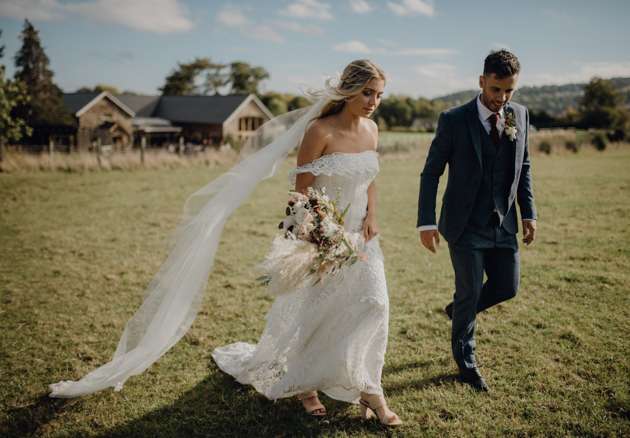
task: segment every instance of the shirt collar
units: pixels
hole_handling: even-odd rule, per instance
[[[479,113],[481,119],[485,121],[494,113],[485,106],[481,101],[481,93],[479,93],[477,100],[477,105]],[[504,119],[505,117],[504,112],[504,108],[502,108],[498,113],[500,117],[500,119]]]

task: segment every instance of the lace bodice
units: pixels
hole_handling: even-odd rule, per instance
[[[327,195],[332,199],[339,193],[340,199],[340,208],[344,210],[349,203],[350,207],[344,221],[344,228],[350,232],[358,232],[362,230],[364,220],[367,214],[368,199],[367,194],[367,189],[379,171],[378,156],[377,152],[369,150],[359,153],[335,153],[323,156],[303,166],[295,168],[289,173],[288,180],[295,184],[297,174],[312,173],[315,177],[312,184],[313,188],[318,189],[324,188]]]

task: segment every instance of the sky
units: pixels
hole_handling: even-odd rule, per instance
[[[459,91],[477,88],[485,56],[492,50],[506,48],[517,56],[522,66],[518,87],[586,82],[592,77],[630,77],[630,0],[390,0],[235,0],[0,0],[0,45],[5,44],[5,56],[0,62],[7,66],[7,74],[12,76],[15,70],[13,57],[21,45],[19,35],[27,17],[37,29],[55,75],[53,80],[67,93],[82,87],[105,84],[142,94],[155,95],[178,63],[188,63],[199,57],[226,64],[239,60],[265,69],[271,74],[259,90],[299,94],[302,83],[321,88],[327,75],[334,76],[355,59],[371,59],[388,74],[386,93],[432,98]]]

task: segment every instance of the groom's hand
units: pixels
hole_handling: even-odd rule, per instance
[[[522,221],[523,234],[524,238],[523,238],[522,242],[528,245],[534,241],[536,237],[536,229],[537,231],[536,221],[524,220],[526,221]]]
[[[420,236],[423,246],[430,250],[431,252],[436,253],[436,251],[433,242],[435,238],[436,246],[440,247],[439,246],[439,234],[437,230],[425,230],[420,232]]]

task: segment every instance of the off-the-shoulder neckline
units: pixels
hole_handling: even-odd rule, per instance
[[[338,152],[334,152],[330,154],[326,154],[313,160],[313,162],[305,164],[305,166],[312,163],[326,158],[326,157],[337,156],[343,156],[360,155],[371,152],[377,155],[378,155],[378,152],[373,150],[367,150],[362,152],[352,153]],[[305,167],[303,166],[299,166],[298,168],[301,167]]]

